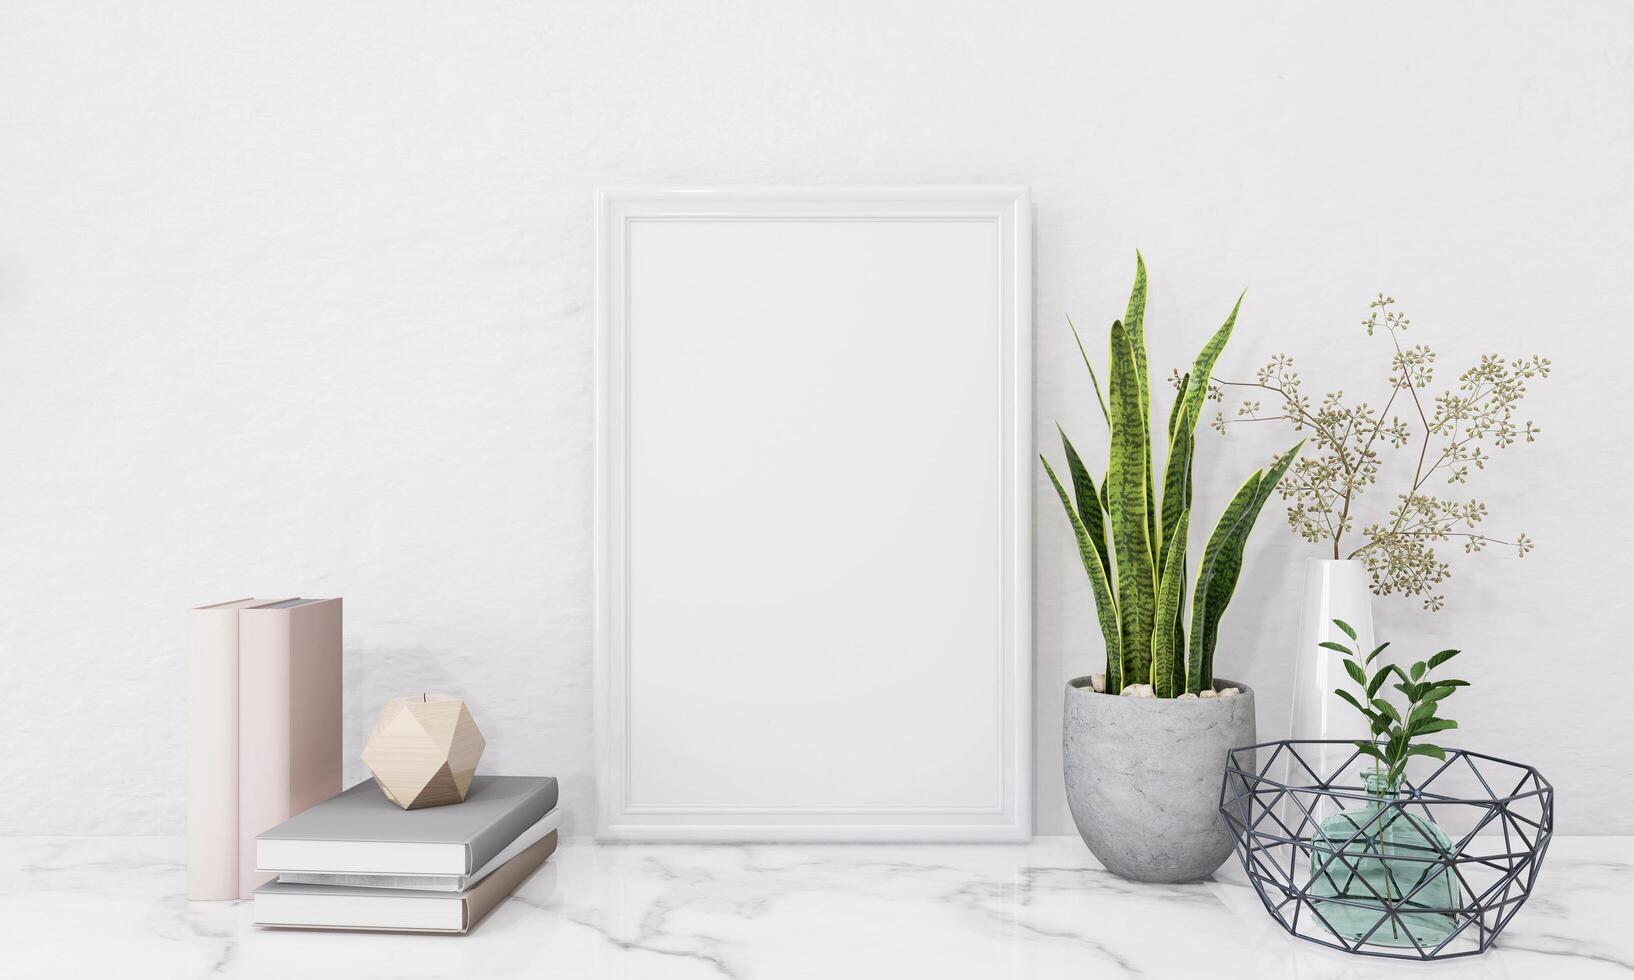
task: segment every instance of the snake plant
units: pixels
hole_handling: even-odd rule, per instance
[[[1247,538],[1261,509],[1300,450],[1302,442],[1251,475],[1229,501],[1208,538],[1190,594],[1189,630],[1187,626],[1187,533],[1192,520],[1192,471],[1195,428],[1206,398],[1213,367],[1232,332],[1242,299],[1197,356],[1191,371],[1180,378],[1166,430],[1167,454],[1158,486],[1151,445],[1150,398],[1144,331],[1147,273],[1138,251],[1136,277],[1124,318],[1111,324],[1109,381],[1104,396],[1080,337],[1079,346],[1111,435],[1108,464],[1099,486],[1063,430],[1060,434],[1072,489],[1070,494],[1047,459],[1040,457],[1072,526],[1092,588],[1107,654],[1106,691],[1116,694],[1132,683],[1150,684],[1156,697],[1167,698],[1211,689],[1219,622],[1237,584]]]

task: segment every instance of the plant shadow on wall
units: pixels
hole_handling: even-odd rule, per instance
[[[1064,757],[1069,804],[1082,837],[1103,865],[1121,876],[1148,881],[1186,881],[1209,875],[1229,856],[1232,839],[1217,815],[1216,788],[1227,751],[1255,740],[1253,694],[1243,686],[1216,682],[1213,665],[1220,621],[1236,587],[1248,537],[1257,516],[1299,453],[1302,442],[1251,474],[1220,512],[1198,564],[1195,584],[1188,591],[1187,534],[1193,519],[1193,455],[1195,426],[1211,391],[1212,369],[1234,330],[1242,299],[1202,349],[1189,372],[1178,377],[1167,424],[1158,434],[1168,448],[1159,483],[1152,452],[1151,397],[1144,335],[1147,271],[1137,252],[1136,278],[1123,318],[1111,324],[1106,394],[1079,339],[1097,401],[1109,430],[1108,462],[1099,485],[1063,430],[1061,438],[1072,488],[1070,493],[1046,458],[1042,462],[1063,506],[1091,584],[1107,656],[1105,678],[1080,678],[1068,683]]]

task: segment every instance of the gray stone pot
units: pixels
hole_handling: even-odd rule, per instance
[[[1067,683],[1064,734],[1064,767],[1068,802],[1080,835],[1098,860],[1109,870],[1122,877],[1143,882],[1187,882],[1209,876],[1232,854],[1232,837],[1218,810],[1227,751],[1256,742],[1255,708],[1253,690],[1235,681],[1216,679],[1216,689],[1236,686],[1242,694],[1224,699],[1137,699],[1094,692],[1086,676]]]

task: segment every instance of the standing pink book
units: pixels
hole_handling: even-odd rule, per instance
[[[187,624],[188,717],[187,788],[187,896],[189,900],[230,900],[239,897],[239,615],[242,608],[278,600],[241,599],[190,609]]]
[[[342,601],[335,599],[293,599],[245,608],[239,612],[239,682],[238,895],[250,899],[255,889],[274,876],[256,872],[256,835],[342,791]]]

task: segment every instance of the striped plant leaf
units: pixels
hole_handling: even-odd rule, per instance
[[[1193,382],[1188,388],[1184,402],[1185,414],[1183,420],[1188,419],[1193,430],[1201,414],[1207,396],[1213,368],[1230,337],[1242,303],[1244,293],[1239,298],[1226,320],[1200,351],[1189,374]]]
[[[1098,554],[1090,534],[1081,519],[1066,491],[1047,459],[1039,456],[1067,514],[1079,546],[1081,560],[1090,579],[1105,645],[1107,665],[1107,691],[1121,693],[1123,686],[1122,653],[1118,607],[1111,584],[1102,565],[1102,556]]]
[[[1123,322],[1131,346],[1135,352],[1135,368],[1137,373],[1143,417],[1149,417],[1150,405],[1148,386],[1149,373],[1144,335],[1144,311],[1148,289],[1147,273],[1142,254],[1137,250],[1137,262],[1136,275]]]
[[[1074,491],[1078,514],[1088,533],[1102,564],[1105,575],[1110,581],[1112,574],[1112,567],[1105,537],[1105,515],[1100,494],[1081,458],[1064,432],[1058,426]]]
[[[1146,346],[1144,340],[1144,315],[1147,293],[1147,274],[1143,258],[1137,249],[1137,264],[1136,275],[1123,321],[1125,333],[1134,360],[1139,399],[1142,432],[1144,436],[1146,497],[1150,503],[1147,512],[1147,533],[1154,563],[1158,561],[1158,549],[1164,538],[1159,525],[1154,488],[1154,466],[1151,455],[1149,371]],[[1153,567],[1162,568],[1160,562]]]
[[[1082,341],[1070,317],[1068,317],[1068,322],[1091,380],[1093,389],[1104,420],[1110,426],[1110,420],[1105,401],[1095,372]]]
[[[1149,675],[1155,607],[1156,585],[1153,550],[1150,537],[1151,511],[1147,482],[1150,457],[1132,349],[1121,321],[1111,327],[1111,367],[1108,392],[1111,427],[1109,466],[1106,478],[1120,620],[1124,678],[1142,678]]]
[[[1174,402],[1171,407],[1168,424],[1168,437],[1172,439],[1182,408],[1187,388],[1189,384],[1190,375],[1189,373],[1181,377]]]
[[[1190,435],[1190,427],[1181,418],[1185,413],[1183,407],[1191,376],[1186,374],[1183,379],[1168,421],[1169,443],[1162,493],[1160,518],[1158,526],[1159,539],[1163,547],[1158,556],[1158,569],[1166,568],[1168,542],[1171,536],[1170,532],[1181,513],[1189,507],[1189,486],[1191,481],[1193,440]]]
[[[1181,601],[1185,589],[1186,549],[1186,535],[1189,512],[1182,512],[1166,545],[1168,559],[1164,567],[1157,602],[1151,671],[1151,681],[1156,697],[1169,698],[1183,692],[1185,656],[1183,632],[1176,628],[1181,612]]]
[[[1204,551],[1192,603],[1187,689],[1196,694],[1213,684],[1212,661],[1218,637],[1219,623],[1235,589],[1248,536],[1263,505],[1303,446],[1303,440],[1263,471],[1256,471],[1234,495],[1211,535]]]

